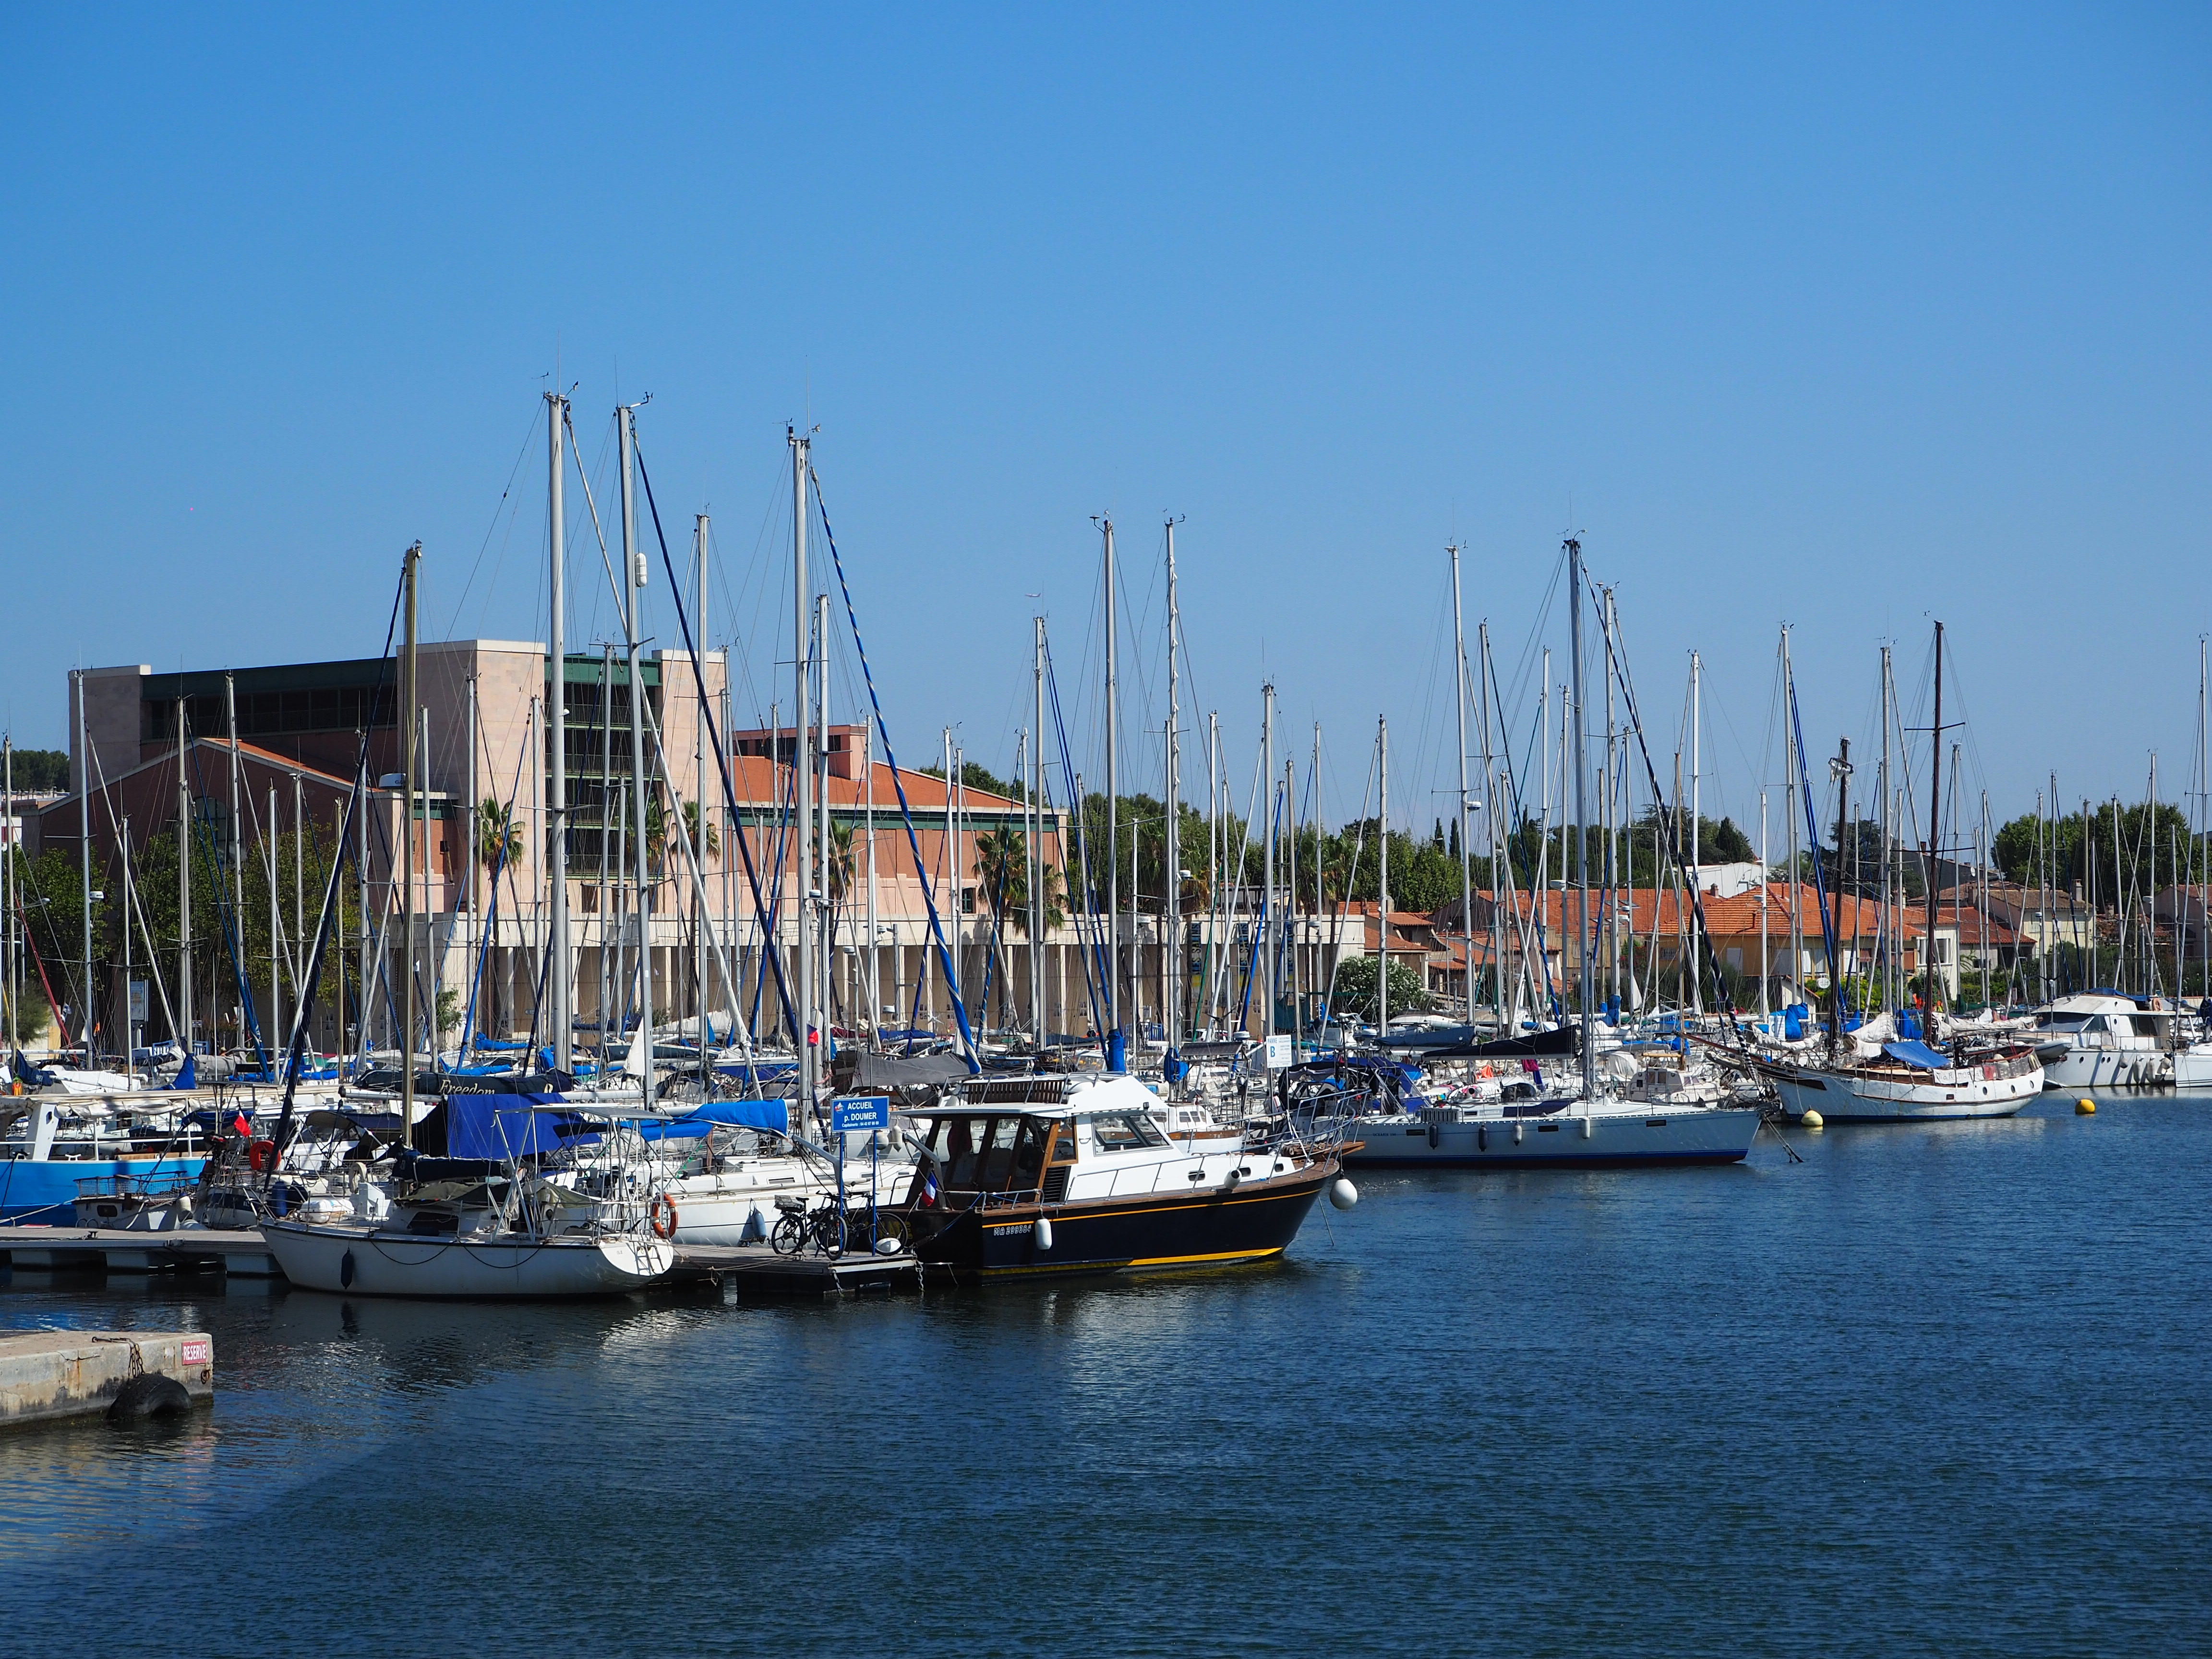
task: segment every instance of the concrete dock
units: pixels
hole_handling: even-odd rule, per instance
[[[181,1384],[196,1404],[211,1399],[214,1388],[213,1338],[203,1333],[116,1332],[44,1330],[0,1332],[0,1426],[106,1412],[126,1382],[143,1375],[167,1376]]]
[[[0,1226],[0,1259],[16,1270],[103,1271],[112,1273],[223,1272],[240,1276],[276,1277],[282,1273],[259,1231],[187,1228],[143,1231],[42,1226]]]

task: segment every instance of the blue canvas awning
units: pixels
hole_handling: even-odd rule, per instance
[[[1906,1065],[1924,1070],[1951,1069],[1955,1065],[1952,1059],[1919,1041],[1901,1041],[1883,1045],[1883,1052],[1891,1058]]]

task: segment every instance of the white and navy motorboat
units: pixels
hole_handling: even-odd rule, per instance
[[[926,1274],[961,1283],[1007,1278],[1217,1267],[1267,1261],[1283,1255],[1322,1190],[1340,1207],[1350,1207],[1357,1194],[1340,1173],[1340,1147],[1277,1130],[1170,1136],[1160,1097],[1126,1073],[969,1079],[960,1095],[911,1114],[919,1163],[905,1201],[895,1210]]]

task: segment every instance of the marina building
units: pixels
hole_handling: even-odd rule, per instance
[[[192,1030],[197,1041],[229,1047],[294,1006],[322,897],[319,882],[365,751],[367,786],[340,940],[353,999],[343,1014],[325,998],[313,1035],[320,1046],[392,1039],[398,972],[412,961],[421,1008],[438,1007],[447,1044],[463,1031],[550,1041],[544,1012],[553,836],[565,847],[574,1021],[583,1039],[632,1013],[641,904],[634,874],[630,698],[642,697],[649,846],[644,905],[656,1023],[697,1018],[702,998],[720,1027],[733,1010],[768,1041],[787,1042],[766,951],[796,959],[793,730],[735,726],[723,653],[657,651],[641,659],[635,689],[618,653],[568,653],[556,679],[542,642],[471,639],[419,646],[416,724],[423,787],[407,803],[396,663],[384,658],[161,673],[143,664],[85,670],[70,677],[70,793],[24,814],[26,847],[78,854],[88,833],[102,920],[93,970],[94,1023],[112,1050],[129,1022],[143,1042],[182,1024],[175,899],[146,892],[149,852],[175,884],[177,827],[188,822],[201,883],[221,881],[223,900],[193,915]],[[1032,982],[1042,991],[1047,1030],[1083,1037],[1095,1032],[1101,927],[1066,913],[1073,854],[1067,814],[887,762],[870,726],[829,724],[817,784],[831,848],[819,890],[828,906],[833,1024],[951,1030],[948,957],[975,1028],[1028,1026]],[[1162,917],[1124,915],[1125,1026],[1158,1026],[1164,979]],[[1250,919],[1184,922],[1192,979],[1250,971]],[[1033,945],[996,872],[1024,871],[1027,835],[1038,822],[1046,890],[1064,914]],[[1304,936],[1301,983],[1314,989],[1365,941],[1341,920]],[[82,951],[46,966],[59,1001],[76,1006]],[[402,846],[410,845],[416,933],[400,941]],[[150,985],[143,1019],[125,1021],[126,976]],[[550,779],[556,742],[565,769],[565,811],[556,812]],[[700,847],[698,881],[679,848],[687,834]],[[131,891],[128,964],[118,921]],[[1255,996],[1244,1022],[1256,1031],[1267,1013]]]

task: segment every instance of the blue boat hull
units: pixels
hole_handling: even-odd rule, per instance
[[[16,1225],[72,1225],[79,1182],[177,1173],[196,1179],[205,1162],[204,1158],[145,1157],[116,1160],[0,1160],[0,1224]]]

